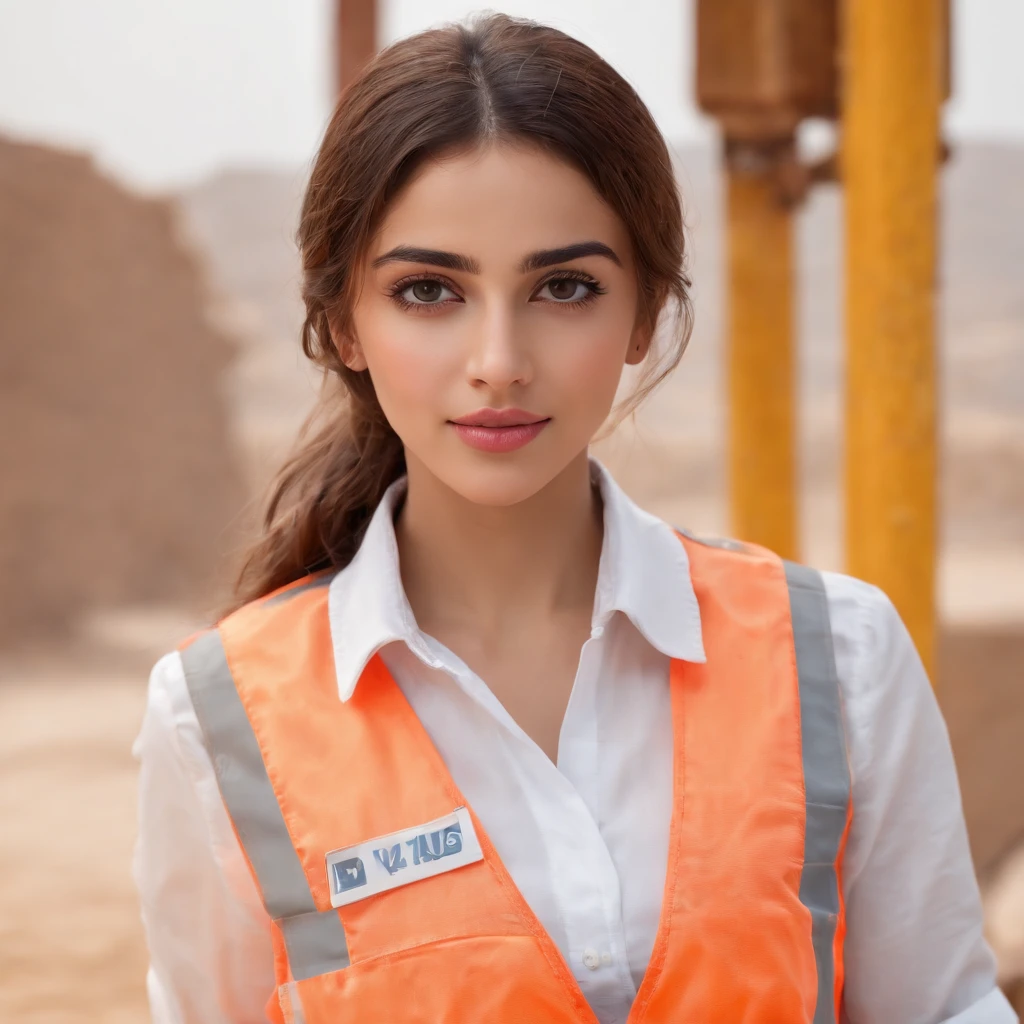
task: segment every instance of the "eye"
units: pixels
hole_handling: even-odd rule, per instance
[[[547,290],[547,297],[559,302],[565,302],[578,301],[586,296],[590,290],[585,282],[566,278],[556,278],[546,283],[537,295],[542,295]]]
[[[424,312],[463,301],[451,283],[434,275],[424,275],[413,277],[406,277],[398,281],[388,289],[388,296],[403,310],[414,310]]]
[[[405,285],[396,292],[405,302],[415,305],[434,305],[457,297],[452,290],[436,279],[420,279]]]
[[[578,306],[592,301],[596,296],[604,293],[604,289],[589,275],[573,272],[562,272],[544,282],[535,294],[533,298],[561,305]]]

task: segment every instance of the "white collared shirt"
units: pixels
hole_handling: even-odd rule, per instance
[[[482,680],[454,653],[418,629],[401,583],[392,515],[404,481],[388,490],[354,559],[330,584],[328,605],[340,701],[350,697],[368,660],[377,650],[416,712],[530,907],[553,937],[601,1024],[624,1024],[653,948],[666,874],[672,798],[672,736],[668,671],[670,658],[704,661],[700,616],[685,551],[669,526],[637,508],[596,461],[591,466],[604,500],[604,536],[590,638],[585,642],[559,738],[557,765],[521,730]],[[892,605],[878,589],[844,575],[825,574],[837,666],[844,701],[855,808],[842,877],[847,906],[845,1019],[855,1024],[1012,1024],[1017,1018],[995,985],[993,958],[982,936],[982,916],[946,728],[915,649]],[[134,751],[141,762],[136,876],[151,956],[148,984],[154,1024],[245,1024],[259,1020],[275,986],[269,922],[227,816],[187,690],[177,652],[158,661],[151,676],[146,716]]]

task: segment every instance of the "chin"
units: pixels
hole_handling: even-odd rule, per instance
[[[443,464],[427,467],[443,484],[467,501],[483,506],[508,507],[530,499],[547,486],[566,467],[562,463],[552,465],[550,458],[544,459],[523,451],[512,455],[476,455],[455,461],[444,460]]]

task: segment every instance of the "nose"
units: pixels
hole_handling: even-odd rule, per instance
[[[466,366],[469,382],[476,387],[485,387],[496,392],[503,392],[515,384],[526,385],[533,379],[533,366],[524,325],[511,304],[505,301],[496,300],[482,305],[480,319],[472,328]]]

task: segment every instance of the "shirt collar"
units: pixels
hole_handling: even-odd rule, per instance
[[[602,495],[604,507],[604,532],[592,626],[602,628],[617,610],[626,615],[649,643],[668,657],[696,662],[705,662],[699,610],[692,582],[686,550],[670,526],[644,511],[631,501],[600,462],[591,458],[591,474]],[[388,488],[374,513],[354,559],[334,577],[329,587],[328,608],[339,694],[343,701],[350,698],[366,665],[376,652],[392,641],[403,641],[423,662],[436,666],[436,659],[418,626],[402,586],[393,514],[407,487],[404,476]]]
[[[650,644],[671,658],[703,663],[705,659],[699,608],[691,577],[687,552],[672,527],[637,506],[596,459],[591,459],[591,474],[601,491],[604,507],[604,535],[594,612],[594,626],[603,626],[616,610],[624,613]]]
[[[405,492],[407,480],[404,476],[388,487],[372,517],[353,560],[336,575],[329,585],[328,611],[339,693],[343,701],[350,698],[366,665],[376,652],[392,641],[405,641],[418,656],[427,660],[426,644],[417,625],[402,584],[394,525],[395,510]]]

